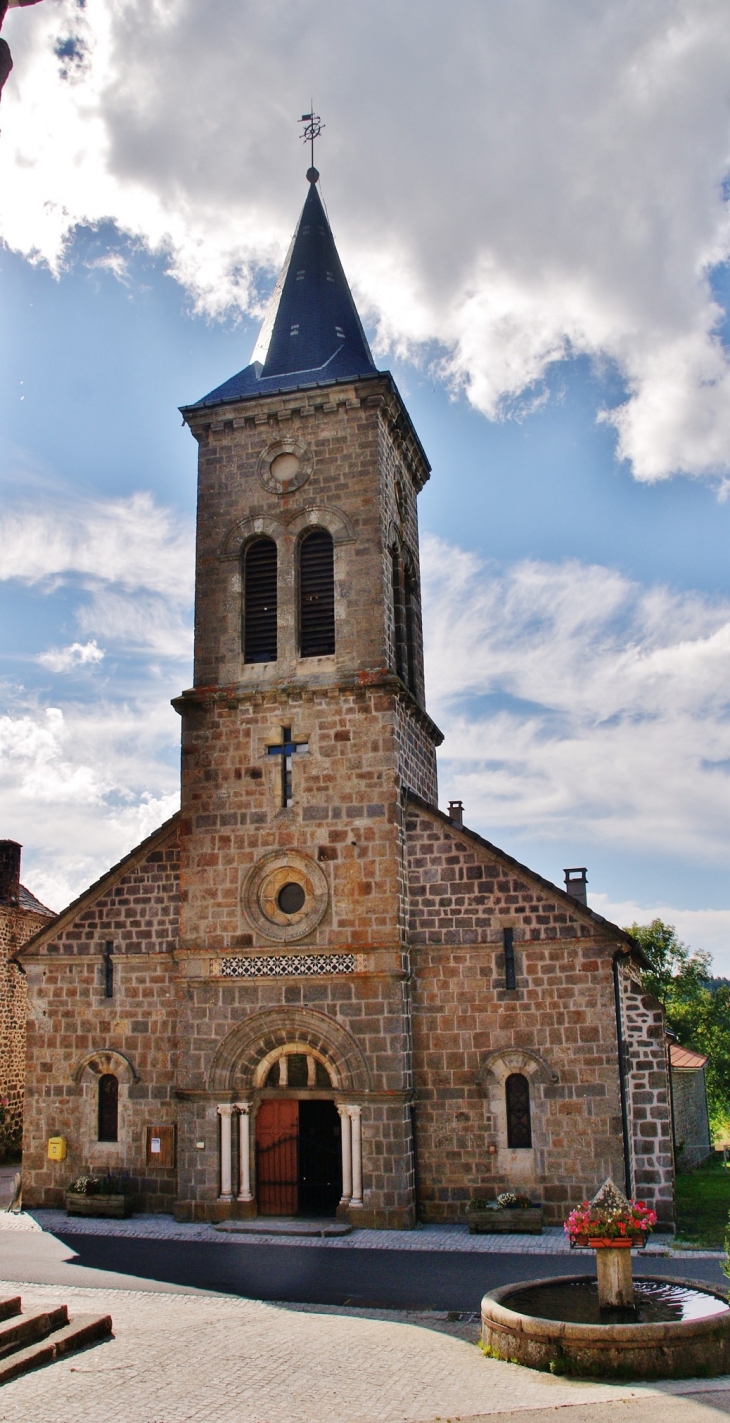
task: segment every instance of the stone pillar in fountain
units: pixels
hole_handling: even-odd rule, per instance
[[[635,1303],[632,1270],[631,1249],[626,1247],[621,1248],[599,1247],[596,1251],[596,1259],[599,1305],[600,1308],[633,1307]]]
[[[635,1304],[632,1272],[631,1249],[627,1242],[612,1247],[608,1237],[606,1243],[596,1244],[596,1259],[599,1308],[632,1308]],[[629,1202],[609,1177],[590,1203],[597,1216],[608,1223],[617,1216],[625,1216],[629,1209]]]

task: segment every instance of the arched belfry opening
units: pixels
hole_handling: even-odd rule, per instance
[[[243,555],[243,640],[244,662],[249,663],[264,663],[277,661],[277,618],[278,610],[277,587],[277,546],[274,540],[268,537],[253,539],[245,548]]]
[[[317,528],[306,534],[299,543],[299,651],[302,658],[333,655],[335,650],[334,542],[331,534],[327,529]]]

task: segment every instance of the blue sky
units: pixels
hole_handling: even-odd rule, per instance
[[[668,7],[611,4],[602,36],[584,29],[571,5],[556,5],[561,39],[585,83],[566,87],[563,57],[519,26],[540,8],[519,2],[510,18],[462,2],[491,51],[503,46],[518,77],[499,144],[480,152],[479,206],[469,142],[445,166],[437,194],[394,74],[380,78],[396,156],[383,161],[374,134],[363,139],[362,174],[352,172],[359,99],[339,92],[330,68],[319,75],[329,127],[319,155],[330,218],[380,365],[393,370],[434,469],[420,501],[430,710],[447,735],[440,757],[440,803],[460,794],[469,825],[558,883],[565,865],[587,864],[593,905],[622,923],[660,913],[730,973],[730,723],[727,702],[730,643],[728,376],[723,324],[727,295],[727,207],[720,185],[730,151],[722,65],[730,40],[724,6],[681,7],[669,7],[685,47],[670,44]],[[274,2],[268,20],[220,0],[202,39],[193,7],[181,0],[152,59],[141,43],[130,71],[115,58],[129,40],[129,7],[117,0],[104,15],[51,0],[12,19],[18,88],[5,90],[0,178],[13,194],[0,255],[4,381],[0,390],[0,488],[2,492],[0,787],[4,834],[24,841],[24,881],[57,909],[176,807],[178,721],[168,702],[189,680],[196,447],[176,411],[248,363],[265,299],[306,193],[293,104],[268,103],[263,82],[274,64],[293,67],[327,22],[312,10],[312,35],[292,33],[285,56],[274,57],[290,4]],[[172,128],[152,103],[148,79],[169,94],[184,92],[183,43],[198,34],[202,68],[222,78],[206,109],[207,134]],[[255,27],[244,54],[262,70],[239,153],[227,128],[235,104],[222,55],[242,16]],[[424,65],[436,78],[448,59],[426,3],[415,35]],[[641,61],[658,97],[652,122],[631,112],[625,77]],[[351,70],[367,63],[353,10],[346,6],[342,42]],[[62,77],[52,45],[77,32],[86,59]],[[591,138],[565,162],[564,129],[577,112]],[[541,59],[547,121],[541,123],[531,81]],[[493,97],[485,74],[482,110],[460,118],[487,127]],[[137,27],[160,36],[162,10],[152,2]],[[236,149],[235,173],[219,162],[222,138]],[[591,74],[609,71],[602,94],[589,94]],[[554,119],[553,85],[566,111]],[[690,126],[695,149],[676,140]],[[375,30],[388,13],[374,5]]]

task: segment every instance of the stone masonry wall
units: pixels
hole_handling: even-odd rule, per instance
[[[714,1152],[709,1125],[704,1068],[690,1070],[671,1067],[673,1107],[677,1157],[682,1169],[687,1170],[702,1163]]]
[[[412,756],[403,725],[408,719],[394,695],[368,687],[346,693],[333,688],[293,695],[182,697],[177,704],[183,714],[182,887],[181,933],[183,947],[218,951],[270,942],[252,929],[244,910],[243,895],[247,875],[260,856],[278,849],[293,849],[320,864],[329,886],[328,909],[320,924],[298,943],[326,948],[400,945],[402,930],[400,910],[401,874],[399,782],[398,764]],[[281,803],[281,757],[267,754],[267,746],[279,744],[285,723],[298,742],[308,742],[308,754],[293,757],[293,806],[286,808]],[[418,767],[413,766],[412,779],[424,783]]]
[[[396,671],[390,562],[386,541],[391,523],[403,531],[418,567],[415,491],[429,475],[426,463],[411,437],[387,378],[319,393],[297,393],[242,403],[219,412],[198,411],[188,417],[199,442],[199,481],[197,535],[195,686],[243,685],[259,689],[296,680],[306,686],[366,673],[370,676]],[[315,525],[329,528],[334,539],[336,646],[334,657],[300,659],[296,643],[297,608],[296,549],[303,532]],[[276,662],[244,665],[241,652],[241,554],[249,540],[264,533],[275,540],[278,551],[278,645]],[[268,465],[284,447],[300,453],[307,480],[293,489],[278,490],[267,481]],[[400,513],[396,496],[396,476],[403,506]]]
[[[643,990],[635,967],[625,960],[621,965],[621,989],[627,1085],[627,1108],[632,1156],[632,1187],[634,1195],[652,1206],[661,1225],[670,1226],[674,1219],[674,1168],[666,1027],[661,1004]]]
[[[547,1220],[558,1224],[572,1205],[593,1193],[608,1175],[623,1181],[623,1149],[612,962],[617,946],[589,915],[494,851],[430,813],[412,806],[407,822],[419,1193],[422,1218],[433,1221],[458,1218],[470,1198],[492,1198],[502,1189],[518,1187],[544,1202]],[[530,1082],[533,1149],[507,1147],[505,1081],[510,1072],[521,1072]],[[503,929],[513,930],[517,976],[515,990],[505,989]]]
[[[181,1008],[180,1059],[181,1094],[178,1219],[214,1218],[231,1212],[217,1203],[220,1187],[216,1103],[241,1100],[252,1101],[251,1172],[255,1190],[255,1115],[264,1092],[253,1087],[250,1064],[259,1062],[271,1047],[285,1042],[312,1043],[338,1068],[342,1039],[351,1041],[363,1070],[353,1078],[343,1072],[344,1084],[336,1091],[316,1095],[359,1103],[362,1110],[363,1166],[363,1209],[357,1211],[357,1221],[364,1226],[402,1227],[414,1224],[410,1119],[404,1082],[407,1045],[403,1008],[404,974],[388,967],[391,957],[385,954],[357,957],[373,964],[373,970],[318,978],[281,977],[233,981],[217,976],[215,964],[207,981],[189,979]],[[244,1035],[249,1046],[244,1061],[232,1051],[230,1068],[219,1082],[216,1067],[223,1045]],[[297,1097],[298,1093],[279,1090],[275,1095]],[[234,1196],[240,1184],[234,1173]]]
[[[63,915],[52,939],[24,952],[29,998],[23,1188],[26,1205],[60,1205],[66,1184],[86,1170],[128,1172],[146,1210],[171,1209],[176,1192],[176,1170],[147,1166],[145,1127],[170,1124],[176,1121],[177,1019],[178,988],[173,957],[178,935],[178,864],[177,823],[171,824],[148,842],[151,848],[115,879],[64,925]],[[108,1070],[119,1077],[119,1139],[116,1144],[97,1141],[98,1077]],[[47,1160],[47,1138],[59,1134],[67,1139],[68,1155],[63,1164]],[[113,942],[114,990],[112,998],[105,997],[104,943]]]
[[[4,1150],[17,1148],[22,1138],[27,996],[25,976],[19,967],[10,960],[26,941],[47,924],[48,917],[19,907],[0,904],[0,1097],[7,1100],[7,1106],[1,1110],[5,1120],[0,1123],[0,1156]]]

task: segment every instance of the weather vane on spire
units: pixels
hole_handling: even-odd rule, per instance
[[[322,130],[325,126],[321,121],[320,116],[314,113],[313,106],[310,100],[310,112],[301,116],[301,121],[304,125],[304,129],[301,135],[302,141],[310,144],[311,165],[306,174],[308,180],[313,184],[318,181],[319,173],[314,164],[314,142],[320,135]]]

